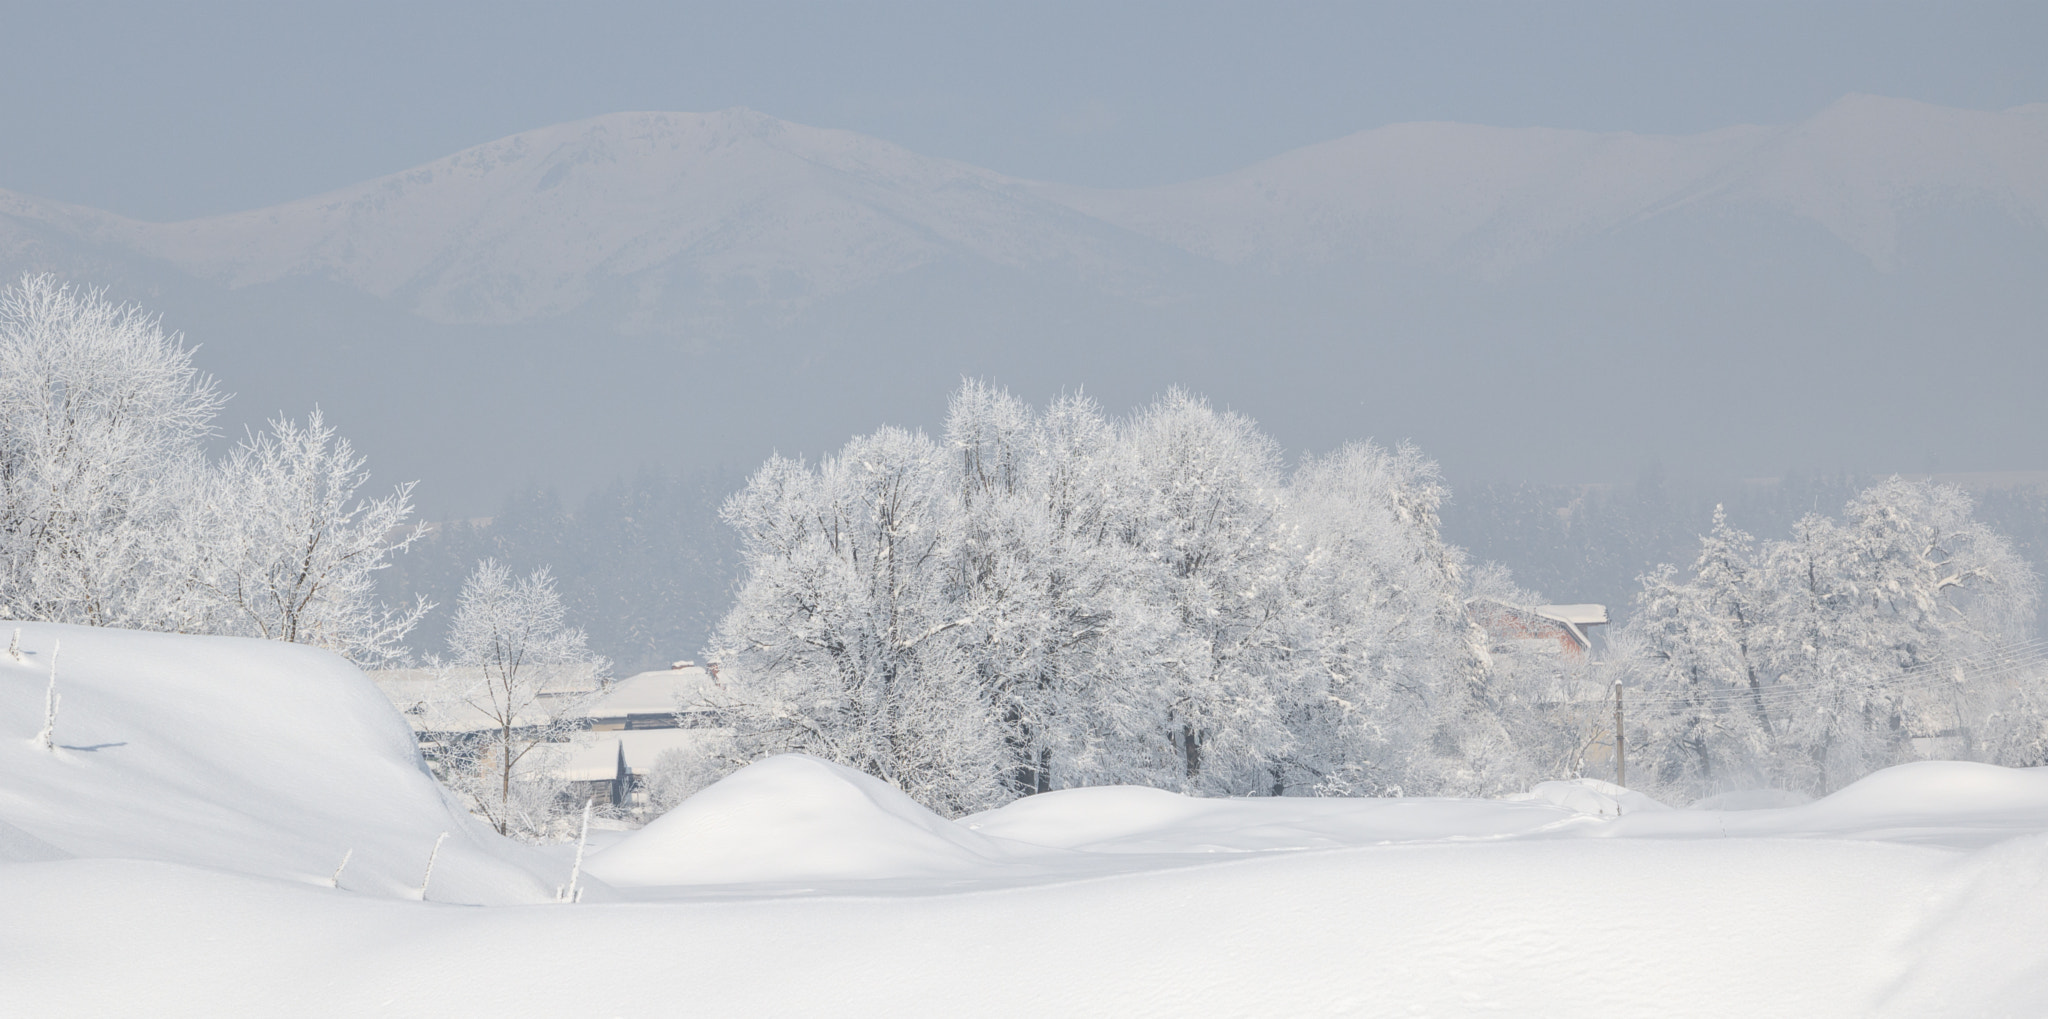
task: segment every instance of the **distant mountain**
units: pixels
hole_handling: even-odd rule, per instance
[[[403,172],[286,205],[178,223],[154,224],[14,198],[3,211],[103,245],[128,249],[233,289],[302,276],[331,280],[443,323],[511,323],[577,310],[619,280],[648,311],[683,300],[800,306],[949,258],[1082,274],[1115,288],[1142,289],[1140,259],[1117,249],[1121,232],[1038,195],[1016,181],[966,164],[925,157],[870,137],[788,123],[746,109],[707,114],[623,113],[521,133]]]
[[[534,479],[581,487],[640,464],[748,466],[772,449],[817,453],[879,423],[935,424],[945,392],[962,374],[986,375],[1036,398],[1081,385],[1117,410],[1181,383],[1258,417],[1292,447],[1322,450],[1351,437],[1416,438],[1458,478],[1578,481],[1626,478],[1655,460],[1677,473],[1776,474],[1786,469],[1951,470],[2048,468],[2048,416],[2036,411],[2048,342],[2048,103],[1989,113],[1853,95],[1793,126],[1739,126],[1687,137],[1444,124],[1397,124],[1310,146],[1222,176],[1150,188],[1111,191],[1021,180],[847,132],[795,125],[749,111],[619,114],[525,132],[401,173],[276,207],[163,225],[0,191],[0,271],[54,270],[152,306],[195,339],[248,418],[321,404],[389,476],[425,478],[422,496],[436,513],[487,514],[507,487]]]
[[[1221,261],[1273,271],[1348,259],[1424,264],[1497,276],[1554,255],[1580,241],[1702,206],[1741,207],[1816,223],[1882,271],[1897,268],[1903,219],[1953,206],[1977,206],[2034,228],[2048,228],[2048,103],[1986,113],[1852,94],[1805,122],[1785,127],[1734,127],[1694,136],[1663,136],[1437,123],[1399,124],[1306,147],[1228,174],[1176,185],[1118,192],[1039,184],[1037,191],[1099,218]]]

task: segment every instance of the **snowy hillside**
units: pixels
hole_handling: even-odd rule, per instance
[[[571,311],[624,279],[644,302],[664,287],[682,288],[693,298],[715,302],[798,301],[843,293],[945,258],[966,258],[1014,268],[1048,265],[1109,280],[1131,273],[1129,254],[1115,252],[1111,231],[990,171],[912,153],[878,139],[784,122],[746,109],[713,113],[623,113],[524,132],[410,170],[286,205],[169,225],[103,219],[89,232],[234,288],[299,276],[331,279],[443,322],[514,322]]]
[[[562,878],[539,853],[497,837],[448,797],[421,764],[410,728],[362,673],[330,653],[301,646],[237,638],[176,636],[52,624],[0,625],[0,644],[10,643],[19,625],[21,662],[0,651],[0,776],[0,862],[113,858],[147,860],[325,888],[346,854],[340,888],[371,896],[415,896],[435,839],[448,831],[434,874],[433,896],[443,902],[544,901]],[[34,745],[53,666],[59,700],[53,752]]]
[[[877,779],[805,757],[774,758],[737,773],[589,859],[597,895],[559,905],[544,892],[562,857],[510,844],[458,818],[416,764],[405,724],[359,673],[320,653],[262,642],[24,625],[22,662],[0,658],[0,979],[10,1011],[41,1016],[583,1014],[844,1015],[1540,1015],[1967,1016],[2039,1014],[2048,1002],[2048,771],[1930,762],[1880,772],[1820,802],[1763,809],[1670,809],[1595,781],[1545,783],[1511,800],[1193,799],[1154,790],[1110,787],[1045,794],[954,822],[932,815]],[[35,744],[52,657],[62,697],[54,752]],[[450,829],[426,903],[414,900],[425,849]],[[356,851],[336,890],[327,881],[342,846]]]
[[[0,251],[58,253],[30,243],[40,231],[134,253],[235,288],[299,277],[329,279],[441,322],[509,323],[559,315],[595,300],[635,302],[650,312],[686,304],[804,303],[869,287],[918,267],[960,258],[1011,269],[1056,268],[1116,294],[1158,291],[1166,264],[1140,234],[1206,259],[1272,271],[1352,258],[1425,265],[1490,276],[1552,256],[1574,243],[1700,203],[1815,221],[1880,269],[1894,266],[1903,218],[1945,208],[1983,208],[2036,231],[2048,225],[2048,117],[2038,105],[1989,114],[1852,94],[1800,124],[1667,136],[1441,123],[1397,124],[1302,148],[1219,177],[1121,192],[1027,182],[846,131],[811,128],[740,108],[714,113],[621,113],[524,132],[386,177],[281,206],[162,225],[0,193]]]

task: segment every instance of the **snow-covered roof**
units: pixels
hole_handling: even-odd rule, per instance
[[[483,679],[481,670],[382,669],[365,673],[407,719],[415,731],[426,732],[476,731],[496,727],[497,722],[488,712],[462,701],[457,695],[467,686]],[[540,693],[541,702],[531,711],[521,713],[516,722],[523,725],[545,724],[553,712],[547,706],[552,699],[560,697],[579,697],[591,693],[585,676],[575,675],[563,679],[557,686]]]
[[[1557,625],[1581,650],[1590,650],[1590,640],[1584,628],[1608,623],[1607,609],[1603,604],[1590,603],[1526,606],[1511,604],[1492,597],[1480,596],[1469,600],[1467,605],[1477,608],[1490,605],[1495,613],[1499,611],[1547,621]]]
[[[588,718],[615,718],[639,715],[672,714],[681,708],[708,708],[721,688],[716,680],[701,666],[679,669],[664,669],[641,672],[620,680],[589,706],[585,714]]]
[[[611,781],[619,777],[623,750],[620,742],[613,734],[607,733],[600,736],[593,734],[578,734],[554,760],[551,769],[559,777],[566,780],[591,782]]]
[[[1606,624],[1608,620],[1606,608],[1603,604],[1582,603],[1576,604],[1536,606],[1530,610],[1534,615],[1562,624],[1576,644],[1583,649],[1590,650],[1590,640],[1584,629],[1588,626]]]
[[[1609,622],[1606,605],[1594,603],[1575,604],[1545,605],[1534,606],[1530,611],[1542,617],[1578,626],[1603,625]]]

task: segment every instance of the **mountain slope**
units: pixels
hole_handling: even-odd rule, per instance
[[[634,324],[763,305],[788,311],[949,261],[1058,274],[1112,295],[1186,293],[1186,268],[1139,235],[1202,259],[1274,273],[1341,262],[1402,263],[1486,280],[1555,258],[1576,245],[1683,211],[1742,212],[1816,224],[1880,270],[1896,269],[1906,220],[1983,212],[2035,234],[2048,225],[2048,103],[1990,114],[1852,94],[1801,124],[1668,136],[1438,123],[1397,124],[1298,149],[1229,174],[1122,192],[1025,181],[844,131],[804,127],[740,108],[711,114],[624,113],[524,132],[409,170],[283,206],[160,225],[0,192],[0,255],[15,263],[62,262],[66,243],[127,252],[233,288],[292,279],[329,280],[443,323],[510,323],[555,317],[596,301],[633,306],[607,318]]]
[[[944,394],[963,374],[994,379],[1036,400],[1079,386],[1119,411],[1180,383],[1254,416],[1291,447],[1317,451],[1360,436],[1417,440],[1457,479],[1614,480],[1661,460],[1680,473],[1756,476],[1801,471],[2037,468],[2048,434],[2030,382],[2048,368],[2048,104],[1989,113],[1852,95],[1798,124],[1668,136],[1445,124],[1397,124],[1310,146],[1219,177],[1121,192],[1027,182],[854,134],[787,123],[753,112],[619,114],[527,132],[316,198],[226,216],[160,225],[0,192],[0,270],[53,269],[148,305],[204,346],[202,361],[240,393],[225,431],[319,404],[396,478],[424,478],[430,513],[480,516],[527,479],[580,489],[642,466],[747,468],[772,451],[816,453],[883,422],[936,425]]]
[[[1687,137],[1436,123],[1394,125],[1299,149],[1232,173],[1165,187],[1113,192],[1042,184],[1038,191],[1090,214],[1222,261],[1274,271],[1350,259],[1432,265],[1488,277],[1548,258],[1577,242],[1676,211],[1706,204],[1770,212],[1818,224],[1881,270],[1896,267],[1901,218],[1947,205],[1986,206],[2036,229],[2048,226],[2048,118],[2032,107],[1986,113],[1852,94],[1801,124],[1778,128],[1734,127]]]
[[[810,128],[738,109],[709,114],[624,113],[530,131],[460,152],[414,169],[287,205],[189,222],[120,225],[130,246],[205,278],[240,287],[297,276],[330,278],[438,321],[496,323],[559,315],[587,303],[611,278],[634,281],[640,302],[658,302],[664,289],[694,289],[702,301],[801,303],[845,292],[951,257],[1015,268],[1049,267],[1115,280],[1134,276],[1111,231],[992,172],[915,153],[850,132]]]

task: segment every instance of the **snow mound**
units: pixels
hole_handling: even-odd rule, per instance
[[[1549,803],[1583,814],[1613,817],[1645,811],[1669,810],[1669,806],[1641,793],[1599,779],[1581,778],[1538,783],[1529,793],[1506,797],[1511,800],[1531,799]]]
[[[1802,802],[1798,794],[1763,789],[1733,793],[1702,800],[1688,810],[1634,813],[1577,834],[1604,837],[1698,838],[1818,838],[1879,841],[1965,850],[1980,849],[2005,840],[2048,830],[2048,768],[2015,769],[1969,762],[1925,761],[1895,766],[1876,772],[1820,800]]]
[[[1753,789],[1725,792],[1703,798],[1692,803],[1687,809],[1714,811],[1737,811],[1775,809],[1799,806],[1811,802],[1811,797],[1801,792],[1778,789]]]
[[[931,877],[984,872],[1012,855],[1004,846],[928,810],[891,785],[856,770],[803,755],[788,754],[754,763],[695,795],[619,843],[592,856],[587,871],[613,886],[693,885]]]
[[[962,823],[980,833],[1008,841],[1095,853],[1239,853],[1332,848],[1443,839],[1491,838],[1533,831],[1574,815],[1550,803],[1416,798],[1325,798],[1281,797],[1197,798],[1150,788],[1122,786],[1072,789],[1039,794],[962,819]]]
[[[985,835],[1042,846],[1062,848],[1097,848],[1168,830],[1180,829],[1202,813],[1203,801],[1158,789],[1133,786],[1107,786],[1061,790],[1028,796],[997,808],[964,817],[960,823]]]
[[[74,857],[157,860],[327,887],[346,853],[350,855],[338,887],[347,891],[407,898],[416,897],[429,854],[442,831],[450,835],[436,859],[429,899],[457,902],[512,902],[545,899],[566,876],[534,850],[503,839],[474,821],[423,768],[410,727],[364,675],[334,654],[303,646],[251,639],[160,634],[52,624],[0,623],[0,647],[20,628],[23,662],[0,651],[0,863],[25,863]],[[53,657],[60,704],[53,752],[36,743]]]
[[[1855,814],[1865,816],[1907,815],[1937,817],[1979,814],[2020,814],[2048,822],[2048,768],[2015,769],[1980,763],[1953,761],[1924,761],[1895,766],[1873,773],[1818,801],[1810,809],[1817,813]]]

